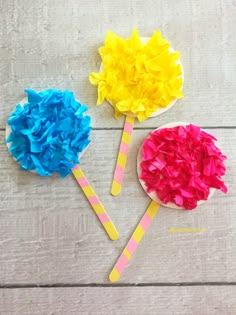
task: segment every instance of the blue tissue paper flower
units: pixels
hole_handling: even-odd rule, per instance
[[[63,177],[70,173],[72,168],[79,163],[79,155],[88,145],[90,141],[89,137],[91,129],[90,125],[91,121],[90,117],[85,114],[87,107],[76,101],[73,92],[50,89],[38,93],[33,90],[24,90],[28,95],[28,102],[22,106],[18,104],[15,111],[11,114],[8,120],[8,124],[11,128],[11,132],[6,141],[10,146],[9,150],[12,155],[24,170],[33,170],[42,176],[52,175],[56,171]]]

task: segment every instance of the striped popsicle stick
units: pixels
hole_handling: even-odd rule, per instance
[[[124,171],[126,166],[129,147],[131,140],[133,128],[135,120],[135,117],[132,117],[126,116],[125,121],[124,127],[121,140],[119,151],[117,159],[116,166],[113,179],[111,191],[111,194],[115,196],[119,195],[121,191],[124,174]]]
[[[100,201],[99,200],[95,192],[89,183],[83,172],[78,164],[71,170],[73,174],[88,200],[94,211],[104,228],[111,240],[116,240],[119,238],[119,234],[114,225],[110,219],[104,207]]]
[[[155,216],[160,206],[159,204],[154,201],[152,201],[148,207],[140,222],[139,223],[131,237],[122,253],[119,258],[112,270],[109,276],[110,282],[114,282],[118,281],[124,269],[128,263],[129,260],[131,260],[132,256],[136,249],[138,245],[141,241],[151,222]]]

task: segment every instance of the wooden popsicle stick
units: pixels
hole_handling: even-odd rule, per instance
[[[72,169],[72,172],[76,180],[77,181],[88,200],[99,220],[100,221],[111,240],[116,240],[119,238],[119,234],[116,228],[111,220],[108,215],[104,207],[98,198],[95,192],[89,183],[83,172],[78,164]]]
[[[151,222],[159,209],[160,205],[154,201],[152,201],[149,205],[146,211],[135,230],[132,235],[126,246],[120,256],[112,270],[109,276],[110,282],[114,282],[118,281],[121,275],[129,260],[131,260],[132,256],[136,249],[138,245],[141,241]]]
[[[129,147],[131,140],[133,128],[135,120],[135,117],[132,117],[126,116],[125,121],[124,127],[121,140],[119,151],[118,155],[114,174],[111,191],[111,194],[115,196],[119,195],[121,191],[124,174],[124,173],[126,166]]]

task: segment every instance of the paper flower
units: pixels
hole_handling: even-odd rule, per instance
[[[8,124],[11,128],[11,132],[6,142],[11,144],[9,150],[12,155],[24,170],[34,170],[42,176],[52,175],[56,171],[63,177],[72,172],[69,170],[74,167],[79,161],[79,154],[86,148],[90,141],[89,137],[91,129],[90,122],[90,117],[84,114],[88,107],[76,101],[72,92],[49,89],[38,93],[32,90],[25,90],[28,94],[28,102],[22,106],[18,104],[15,111],[11,115],[8,120]]]
[[[193,209],[197,206],[197,202],[201,200],[207,200],[210,192],[210,188],[216,188],[226,193],[227,189],[220,177],[225,174],[226,169],[223,162],[226,158],[215,144],[216,138],[205,132],[195,125],[190,124],[186,126],[179,126],[171,128],[166,128],[158,129],[151,133],[149,138],[144,140],[142,148],[141,177],[145,184],[148,193],[155,191],[160,200],[165,204],[169,202],[175,203],[178,206],[183,207],[187,210]]]
[[[111,102],[115,110],[115,117],[118,118],[123,114],[128,113],[134,115],[141,121],[147,119],[161,107],[167,107],[173,100],[183,97],[182,89],[183,81],[181,65],[179,63],[180,56],[178,52],[171,50],[169,42],[161,36],[161,32],[155,31],[153,35],[147,43],[142,43],[137,30],[134,30],[130,39],[126,40],[109,31],[105,39],[105,45],[99,48],[99,52],[102,60],[102,71],[98,73],[91,73],[89,77],[91,84],[98,86],[98,97],[97,104],[102,104],[105,98]]]

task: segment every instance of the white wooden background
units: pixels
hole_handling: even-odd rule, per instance
[[[231,315],[236,314],[236,109],[236,0],[112,0],[0,0],[0,315],[118,314],[172,314],[201,315],[210,314]],[[113,120],[113,109],[108,104],[96,108],[96,89],[88,83],[88,74],[98,69],[100,61],[96,52],[109,28],[125,37],[129,36],[133,27],[138,27],[142,36],[150,36],[156,27],[170,40],[173,47],[181,52],[185,75],[185,98],[177,102],[171,110],[159,117],[136,125],[124,183],[123,195],[115,198],[109,195],[111,180],[123,122]],[[215,135],[223,152],[228,156],[226,181],[229,191],[227,197],[218,191],[211,200],[196,210],[187,212],[161,208],[158,214],[118,285],[109,285],[108,274],[149,202],[138,182],[136,172],[136,155],[143,138],[154,128],[168,122],[181,120],[198,124]],[[92,143],[82,161],[84,171],[102,200],[120,233],[120,240],[112,242],[106,236],[73,178],[44,178],[21,171],[8,154],[4,141],[5,124],[8,115],[24,95],[23,88],[44,89],[49,87],[73,90],[78,98],[88,105],[93,121]],[[200,234],[168,233],[168,227],[206,228],[207,232]]]

